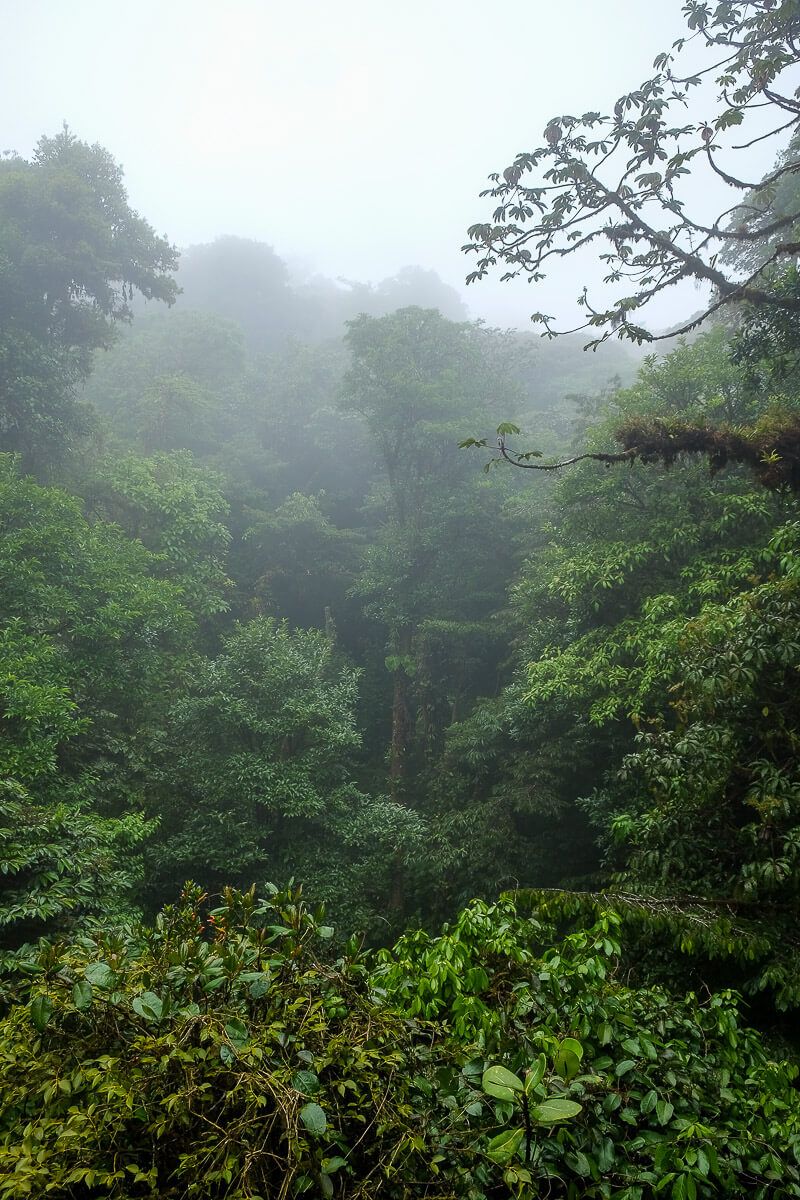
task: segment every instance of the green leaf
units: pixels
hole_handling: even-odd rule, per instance
[[[585,1178],[591,1177],[592,1171],[592,1166],[586,1155],[582,1151],[577,1151],[568,1156],[568,1162],[572,1169],[579,1175]]]
[[[149,1021],[156,1021],[160,1020],[163,1012],[163,1002],[156,994],[150,991],[145,991],[140,996],[136,996],[132,1002],[132,1008],[138,1015]]]
[[[577,1075],[580,1068],[580,1062],[583,1056],[583,1047],[575,1038],[564,1038],[561,1043],[554,1058],[554,1070],[567,1081]]]
[[[84,973],[85,978],[95,987],[106,989],[112,987],[115,981],[115,973],[109,965],[103,962],[91,963],[85,968]]]
[[[249,1032],[245,1024],[237,1018],[233,1018],[224,1025],[225,1033],[237,1050],[246,1044],[249,1038]]]
[[[307,1070],[298,1070],[292,1078],[292,1085],[294,1089],[302,1094],[311,1095],[318,1091],[319,1087],[319,1080],[316,1074]]]
[[[656,1106],[656,1115],[660,1124],[665,1125],[669,1122],[674,1112],[674,1107],[668,1100],[659,1100]]]
[[[322,1137],[327,1129],[327,1119],[323,1110],[317,1103],[311,1102],[302,1107],[299,1114],[300,1119],[307,1130],[315,1137]]]
[[[327,940],[333,937],[335,931],[334,927],[324,925],[318,927],[317,932],[319,937]]]
[[[531,1109],[531,1117],[537,1124],[553,1124],[560,1121],[571,1119],[582,1111],[582,1105],[570,1100],[558,1097],[552,1097]]]
[[[457,444],[459,448],[484,447],[487,445],[487,438],[477,439],[472,436]]]
[[[492,1097],[505,1101],[513,1101],[516,1094],[524,1091],[524,1085],[518,1077],[500,1065],[492,1065],[483,1072],[482,1083],[483,1090]]]
[[[80,980],[74,985],[72,994],[74,1006],[80,1010],[88,1009],[91,1005],[93,996],[93,990],[91,984],[86,980]]]
[[[331,1158],[322,1158],[321,1170],[327,1174],[332,1174],[343,1167],[347,1165],[346,1159],[340,1156],[332,1156]]]
[[[630,1059],[626,1059],[617,1064],[615,1072],[618,1078],[631,1071],[636,1065],[635,1061]]]
[[[219,1055],[221,1060],[225,1066],[231,1066],[236,1059],[236,1055],[229,1045],[225,1044],[221,1044],[219,1051]]]
[[[530,1094],[533,1089],[538,1086],[544,1075],[546,1068],[546,1056],[542,1053],[528,1070],[525,1076],[525,1090],[526,1094]]]
[[[268,972],[264,972],[253,978],[250,984],[249,991],[252,998],[259,999],[266,995],[270,987],[270,976]]]
[[[323,1196],[328,1200],[334,1195],[334,1185],[332,1180],[328,1174],[323,1171],[320,1175],[320,1188]]]
[[[493,1161],[500,1164],[507,1162],[516,1154],[524,1138],[524,1132],[522,1128],[510,1130],[505,1130],[491,1139],[485,1151],[486,1155]]]
[[[46,1026],[50,1018],[53,1009],[52,1002],[49,996],[45,995],[38,995],[31,1001],[30,1008],[31,1019],[37,1031],[42,1032]]]

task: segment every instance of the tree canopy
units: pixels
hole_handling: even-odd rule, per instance
[[[134,293],[171,304],[178,292],[172,273],[177,263],[176,250],[130,207],[120,167],[103,147],[82,142],[66,128],[54,137],[42,137],[30,162],[14,154],[0,161],[0,434],[3,449],[22,452],[30,464],[37,457],[56,456],[85,429],[87,414],[80,409],[74,394],[75,386],[89,371],[93,350],[110,344],[117,324],[131,319]]]

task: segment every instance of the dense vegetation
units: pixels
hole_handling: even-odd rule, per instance
[[[0,166],[0,1197],[257,1197],[301,1195],[398,1198],[800,1196],[800,1107],[794,1021],[800,1008],[800,506],[800,404],[795,136],[728,226],[718,222],[682,272],[714,283],[710,323],[660,356],[638,357],[614,342],[584,356],[580,337],[546,341],[469,322],[455,292],[417,266],[374,286],[296,279],[269,246],[229,236],[179,254],[131,209],[115,159],[66,131]],[[652,82],[621,100],[602,137],[664,171],[616,194],[634,214],[613,231],[612,281],[635,280],[636,295],[594,314],[589,325],[647,341],[629,315],[674,278],[691,219],[669,190],[693,163]],[[486,258],[530,271],[526,220],[549,254],[570,231],[576,194],[593,219],[606,210],[586,178],[598,113],[550,122],[544,147],[495,180],[496,221],[472,231]],[[716,165],[717,136],[747,119],[756,94],[795,114],[777,82],[796,59],[797,4],[685,5],[690,27],[729,53],[723,109],[697,152]],[[458,443],[487,446],[498,428],[501,456],[485,465]],[[558,196],[519,182],[544,163]],[[647,214],[659,203],[671,225],[656,232]],[[706,251],[724,239],[724,277]],[[521,429],[537,449],[509,449]]]

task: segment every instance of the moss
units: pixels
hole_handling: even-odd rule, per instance
[[[800,417],[796,414],[772,414],[750,427],[715,427],[634,419],[628,421],[615,432],[623,452],[618,455],[593,456],[605,461],[631,461],[638,459],[646,463],[662,463],[669,468],[681,455],[703,455],[707,457],[713,474],[730,464],[742,464],[748,467],[761,485],[773,490],[783,487],[800,490]]]

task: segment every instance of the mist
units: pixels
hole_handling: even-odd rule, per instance
[[[27,156],[42,132],[54,134],[65,121],[79,138],[109,147],[123,167],[132,205],[182,249],[229,234],[266,243],[299,274],[376,284],[411,266],[435,271],[458,295],[469,316],[500,326],[526,327],[529,311],[544,306],[568,321],[586,277],[586,264],[567,263],[534,304],[529,287],[488,280],[467,289],[463,281],[471,264],[461,253],[468,225],[483,217],[487,203],[477,198],[489,174],[535,143],[553,113],[609,106],[621,90],[637,85],[656,53],[682,32],[678,10],[629,0],[600,4],[571,0],[556,6],[511,0],[498,17],[476,2],[414,0],[400,8],[353,0],[337,5],[313,2],[294,4],[173,0],[168,6],[149,0],[113,12],[99,0],[66,5],[56,0],[35,0],[25,5],[4,3],[0,72],[0,99],[4,112],[3,147]],[[670,299],[658,316],[667,326],[693,304],[691,294]]]
[[[5,122],[0,158],[0,1198],[339,1200],[690,1200],[800,1195],[800,903],[800,0],[512,0],[498,7],[472,0],[145,1],[122,8],[100,0],[1,0],[0,93]]]

